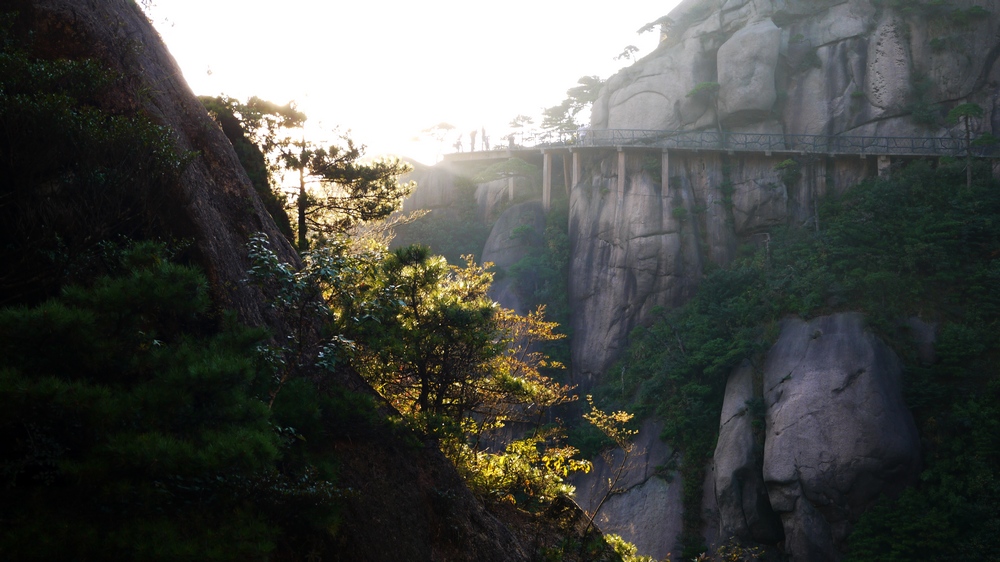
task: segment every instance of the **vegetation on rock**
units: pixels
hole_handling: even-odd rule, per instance
[[[889,500],[862,518],[851,547],[856,560],[883,559],[889,553],[901,560],[918,555],[947,557],[960,552],[971,558],[986,557],[997,548],[995,504],[998,490],[996,470],[1000,445],[993,430],[1000,379],[995,369],[1000,298],[994,289],[1000,281],[1000,188],[979,161],[970,187],[965,181],[964,162],[941,161],[937,166],[920,161],[894,171],[891,179],[870,179],[839,198],[829,199],[821,209],[823,231],[783,229],[773,232],[767,247],[752,249],[730,266],[709,272],[692,301],[677,310],[656,312],[648,325],[637,328],[631,335],[629,351],[613,371],[624,373],[597,390],[596,400],[605,407],[626,406],[641,415],[654,415],[665,421],[664,439],[684,453],[685,511],[696,515],[685,520],[685,556],[700,551],[701,468],[713,452],[725,382],[731,370],[744,360],[759,361],[775,334],[776,322],[789,313],[807,317],[843,310],[862,310],[871,326],[894,346],[906,363],[906,393],[927,445],[922,481],[898,500]],[[912,316],[938,325],[937,362],[921,364],[903,322]]]

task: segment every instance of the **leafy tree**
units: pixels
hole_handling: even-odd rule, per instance
[[[637,30],[637,34],[643,34],[654,30],[660,28],[662,33],[667,33],[675,22],[668,16],[663,16],[655,20],[647,23]]]
[[[301,127],[306,118],[291,102],[283,106],[252,96],[245,103],[225,95],[216,97],[202,96],[199,99],[233,145],[235,152],[265,207],[281,231],[290,240],[294,238],[286,208],[286,198],[276,180],[281,168],[279,156],[281,150],[286,149],[292,140],[285,134],[288,129]]]
[[[389,254],[381,267],[383,293],[378,302],[394,303],[365,326],[357,339],[365,341],[374,361],[366,361],[366,377],[402,411],[437,419],[446,418],[457,421],[475,414],[482,420],[510,417],[512,404],[518,404],[523,416],[529,416],[536,406],[549,408],[551,400],[537,393],[547,392],[547,380],[536,373],[538,366],[546,361],[530,349],[532,343],[558,337],[552,334],[553,325],[542,320],[541,312],[522,317],[498,307],[487,294],[492,277],[485,269],[469,261],[464,267],[451,266],[439,256],[432,256],[425,247],[406,247]]]
[[[605,456],[609,466],[617,466],[608,482],[608,489],[589,516],[587,531],[591,527],[604,504],[612,495],[619,492],[617,485],[623,475],[629,459],[635,451],[634,437],[638,434],[637,430],[630,429],[626,426],[633,419],[634,415],[624,411],[619,411],[607,413],[594,406],[593,397],[588,395],[587,400],[591,411],[583,416],[585,420],[595,427],[615,444],[622,453],[620,461],[616,462],[611,454]]]
[[[317,398],[305,398],[295,409],[282,404],[272,412],[260,397],[270,376],[256,357],[264,332],[242,328],[227,319],[220,326],[211,320],[206,279],[196,269],[171,263],[158,244],[143,243],[121,249],[109,246],[104,261],[110,272],[85,284],[66,287],[61,296],[32,307],[0,308],[0,397],[6,405],[0,417],[0,469],[5,477],[0,493],[0,549],[9,559],[230,560],[261,558],[275,551],[283,536],[311,533],[335,522],[338,495],[330,465],[317,464],[289,424],[291,411],[318,407]]]
[[[120,236],[143,237],[169,229],[154,217],[191,156],[177,151],[170,130],[127,106],[112,110],[97,104],[98,96],[122,80],[91,60],[47,60],[31,54],[30,37],[17,33],[16,15],[0,13],[0,130],[0,212],[0,304],[38,302],[56,294],[60,286],[91,265],[87,260],[102,241]]]
[[[412,171],[412,167],[397,157],[367,161],[363,159],[365,147],[357,145],[349,137],[343,136],[343,146],[331,145],[325,148],[316,146],[303,140],[297,146],[297,150],[289,149],[282,153],[286,169],[298,171],[300,183],[298,195],[295,202],[298,216],[297,225],[299,250],[303,251],[309,247],[308,233],[313,230],[324,237],[345,232],[358,224],[384,218],[400,208],[402,201],[415,187],[415,182],[400,184],[399,177]],[[307,189],[307,177],[319,184],[318,188],[311,191]]]
[[[597,76],[584,76],[579,79],[577,85],[567,90],[567,98],[557,105],[544,110],[542,128],[550,131],[561,132],[575,131],[580,126],[576,121],[576,115],[586,108],[590,107],[596,100],[604,81]]]
[[[978,104],[970,103],[964,103],[955,107],[949,111],[947,118],[949,122],[956,123],[960,122],[964,125],[965,139],[966,167],[966,187],[971,189],[972,181],[972,119],[976,119],[981,118],[984,114],[984,110]]]
[[[615,57],[615,60],[632,60],[634,56],[640,49],[634,45],[627,45],[620,54]]]
[[[413,188],[415,184],[400,184],[397,179],[413,169],[399,158],[364,160],[364,145],[357,145],[346,134],[341,137],[342,145],[319,146],[303,138],[295,142],[288,134],[290,129],[302,127],[307,117],[291,103],[281,106],[252,96],[245,104],[225,96],[200,98],[234,146],[243,166],[272,216],[287,237],[292,238],[290,221],[284,208],[286,198],[275,185],[283,169],[299,174],[299,189],[294,204],[297,214],[296,226],[299,250],[308,248],[310,230],[326,237],[335,232],[343,232],[361,223],[384,218],[399,208],[402,200]]]
[[[291,334],[292,350],[279,363],[295,362],[301,353],[317,353],[323,366],[349,362],[416,428],[435,437],[475,491],[485,498],[499,501],[507,497],[537,506],[570,489],[564,480],[567,473],[590,466],[572,458],[576,450],[559,444],[560,428],[544,427],[549,409],[572,400],[570,389],[542,375],[541,369],[560,368],[536,350],[539,344],[562,337],[553,333],[555,325],[543,319],[543,308],[524,316],[500,308],[487,296],[491,275],[469,260],[464,267],[452,266],[423,247],[406,247],[387,253],[375,246],[361,254],[349,253],[347,238],[333,237],[326,244],[304,254],[305,267],[298,271],[278,262],[263,240],[256,241],[250,250],[254,265],[250,278],[269,285],[279,297],[275,304],[288,311],[320,306],[324,341],[302,346],[297,334]],[[502,430],[510,424],[525,431],[522,439],[502,441]],[[279,377],[270,397],[277,396],[295,377]]]
[[[505,137],[509,141],[509,145],[513,147],[515,143],[515,139],[517,136],[521,136],[523,141],[523,134],[522,130],[527,126],[534,124],[534,119],[526,115],[518,114],[509,122],[509,126],[514,130]]]
[[[437,141],[439,146],[439,153],[443,152],[443,144],[447,135],[457,127],[445,121],[431,127],[426,128],[421,131],[421,135],[427,135]]]

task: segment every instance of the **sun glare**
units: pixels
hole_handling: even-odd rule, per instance
[[[631,3],[627,9],[597,11],[574,2],[536,2],[513,0],[485,10],[479,5],[445,0],[421,3],[373,0],[362,5],[310,0],[289,0],[277,11],[272,2],[242,2],[235,11],[230,3],[187,0],[162,0],[152,7],[149,14],[196,95],[227,95],[243,99],[255,95],[281,104],[293,99],[308,117],[307,134],[322,135],[336,127],[351,132],[356,141],[368,146],[368,155],[394,154],[432,165],[443,151],[453,151],[459,139],[467,151],[472,130],[477,132],[477,148],[482,149],[485,135],[495,147],[509,131],[508,123],[519,114],[534,116],[537,125],[543,108],[559,104],[580,76],[595,75],[606,78],[630,62],[614,60],[628,45],[638,46],[640,58],[656,47],[656,33],[636,34],[636,29],[668,13],[678,1],[643,0]],[[443,121],[456,127],[443,141],[420,132]]]

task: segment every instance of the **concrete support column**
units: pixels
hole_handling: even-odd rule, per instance
[[[664,149],[661,156],[661,197],[666,197],[669,189],[669,178],[670,174],[669,161],[669,154],[668,150]]]
[[[891,163],[891,158],[887,155],[879,155],[877,161],[878,177],[882,178],[886,178],[890,175]]]
[[[564,153],[561,156],[563,166],[564,184],[565,192],[568,196],[570,192],[571,186],[571,166],[570,161],[568,157],[569,155]]]
[[[830,169],[830,159],[827,157],[823,157],[820,164],[816,179],[817,193],[819,197],[824,197],[828,191],[827,179]]]
[[[581,170],[581,166],[580,155],[579,151],[572,151],[572,178],[571,189],[576,186],[580,183]]]
[[[543,150],[543,169],[542,174],[543,188],[543,209],[547,212],[551,209],[551,191],[552,157],[551,153]]]
[[[623,148],[619,147],[618,150],[617,186],[617,192],[619,205],[622,202],[625,189],[626,171],[626,156]]]

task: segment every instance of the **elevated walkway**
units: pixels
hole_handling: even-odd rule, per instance
[[[564,160],[568,189],[580,181],[580,154],[600,150],[618,150],[620,162],[626,151],[663,151],[663,178],[668,177],[667,168],[669,164],[668,151],[707,151],[728,153],[762,153],[767,156],[778,155],[814,155],[832,157],[877,157],[880,174],[889,169],[890,157],[964,157],[970,153],[977,157],[1000,158],[1000,146],[977,146],[966,142],[964,138],[942,137],[897,137],[747,133],[710,131],[672,131],[625,129],[582,129],[573,133],[548,133],[526,138],[523,144],[497,148],[493,150],[451,153],[444,156],[445,162],[474,164],[513,158],[536,161],[541,155],[543,170],[543,203],[548,210],[551,193],[551,158],[552,154],[572,155],[572,164]],[[511,197],[513,197],[513,178],[508,183]],[[619,182],[624,182],[624,175],[619,175]]]

